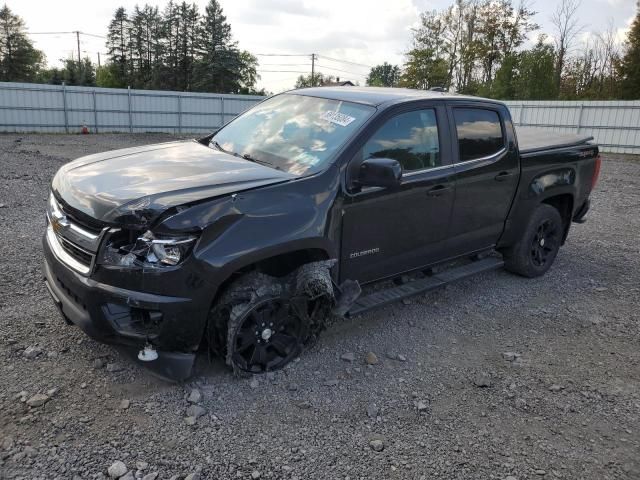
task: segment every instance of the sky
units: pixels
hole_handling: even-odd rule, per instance
[[[311,52],[319,55],[316,65],[317,71],[364,84],[370,66],[387,62],[401,65],[411,42],[411,29],[419,24],[419,12],[448,7],[453,0],[220,0],[235,39],[241,48],[258,55],[260,80],[258,86],[275,93],[292,88],[300,72],[311,73]],[[9,8],[24,19],[29,32],[69,32],[77,30],[96,36],[82,35],[80,48],[83,56],[89,56],[96,63],[99,51],[103,63],[106,57],[105,38],[108,24],[117,8],[122,5],[131,12],[136,3],[143,5],[145,0],[84,0],[7,0]],[[591,32],[605,30],[610,22],[622,39],[636,12],[636,0],[582,0],[580,18],[585,38]],[[49,65],[60,65],[60,59],[77,55],[76,38],[75,34],[32,34],[31,38],[37,47],[45,52]],[[543,28],[530,36],[532,43],[540,32],[551,33],[550,17],[555,8],[556,0],[532,0],[527,3],[537,14],[534,20]],[[209,0],[195,0],[202,13]],[[147,1],[164,9],[165,1]],[[283,54],[296,56],[273,56]]]

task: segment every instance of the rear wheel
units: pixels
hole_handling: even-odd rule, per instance
[[[505,265],[507,270],[530,278],[540,276],[547,272],[555,260],[561,244],[564,228],[561,216],[557,209],[547,204],[541,204],[534,211],[520,240],[512,247],[504,251]]]

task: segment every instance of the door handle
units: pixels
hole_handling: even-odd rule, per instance
[[[450,187],[446,185],[440,184],[431,188],[427,191],[427,195],[433,197],[437,197],[442,195],[451,189],[450,188]]]
[[[500,182],[505,181],[510,178],[513,174],[505,171],[506,172],[501,172],[494,178],[495,180]]]

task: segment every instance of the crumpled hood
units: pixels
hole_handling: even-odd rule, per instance
[[[294,175],[246,160],[205,146],[194,140],[189,140],[116,150],[82,157],[63,166],[53,178],[52,189],[63,203],[95,219],[106,222],[143,225],[152,223],[154,219],[168,208],[296,178]]]

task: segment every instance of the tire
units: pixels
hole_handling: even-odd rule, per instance
[[[515,245],[503,251],[506,270],[530,278],[542,276],[547,272],[555,260],[561,244],[564,230],[564,225],[560,214],[555,207],[545,204],[540,204],[534,211],[521,237]]]
[[[333,301],[333,289],[319,295],[311,294],[306,286],[308,278],[307,272],[315,270],[306,267],[324,263],[306,264],[287,278],[278,278],[254,272],[243,275],[227,289],[210,312],[207,336],[210,348],[222,357],[236,374],[258,374],[281,369],[300,355],[304,348],[317,338],[320,331],[327,323]],[[314,271],[328,276],[328,270],[321,267]]]

